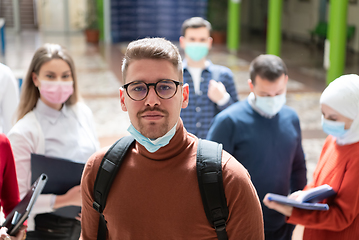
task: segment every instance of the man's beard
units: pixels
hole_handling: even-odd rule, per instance
[[[154,107],[147,107],[144,110],[137,113],[137,117],[139,120],[139,132],[144,136],[150,139],[156,139],[163,136],[170,130],[169,128],[168,117],[169,115],[167,111],[159,108],[156,106]],[[149,126],[144,126],[142,123],[142,114],[149,111],[155,111],[160,112],[164,115],[165,121],[165,122],[160,125],[154,122],[149,124]]]

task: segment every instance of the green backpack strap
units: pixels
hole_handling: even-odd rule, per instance
[[[199,139],[197,151],[197,174],[199,187],[205,212],[208,220],[215,229],[219,240],[227,240],[226,223],[229,213],[223,185],[222,168],[222,145],[211,141]]]
[[[98,229],[98,233],[97,240],[106,240],[107,230],[106,221],[103,214],[103,211],[105,207],[108,194],[110,190],[113,181],[116,176],[119,169],[126,153],[128,149],[132,144],[136,140],[131,136],[127,136],[120,139],[114,144],[112,145],[103,158],[101,164],[97,173],[97,176],[94,185],[94,197],[93,208],[100,213],[100,217]]]

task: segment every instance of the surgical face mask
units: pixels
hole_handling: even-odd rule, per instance
[[[45,99],[54,104],[61,104],[65,102],[72,94],[74,90],[73,87],[73,81],[52,81],[40,80],[41,84],[40,88],[39,89],[40,93]]]
[[[346,123],[342,122],[333,121],[325,119],[323,115],[322,116],[322,128],[324,132],[335,137],[340,137],[347,133],[349,129],[346,130],[345,128],[345,124]]]
[[[255,104],[260,110],[269,115],[272,116],[276,115],[279,112],[286,102],[286,94],[285,93],[272,97],[264,97],[256,96]]]
[[[188,43],[186,44],[185,51],[186,55],[190,57],[193,61],[199,61],[206,57],[208,53],[208,45],[205,43],[198,43],[194,42],[192,43]]]
[[[152,140],[144,136],[131,124],[127,130],[135,139],[136,141],[145,147],[148,151],[152,153],[157,151],[160,148],[167,145],[175,134],[177,124],[168,132],[163,136],[154,140]]]

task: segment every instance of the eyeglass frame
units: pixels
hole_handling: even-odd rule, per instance
[[[145,99],[148,95],[150,88],[148,87],[153,86],[154,88],[154,90],[157,96],[162,99],[167,100],[172,98],[176,95],[178,88],[179,85],[183,86],[181,85],[185,84],[182,82],[170,79],[161,79],[155,83],[147,83],[143,81],[135,81],[125,84],[122,86],[126,91],[127,94],[132,100],[137,101],[141,101]],[[173,82],[176,86],[176,89],[174,93],[171,97],[167,98],[160,97],[156,89],[158,83],[162,81],[169,81]],[[139,100],[137,100],[131,97],[131,96],[128,92],[128,86],[134,83],[143,83],[146,85],[147,91],[146,95],[141,99]]]

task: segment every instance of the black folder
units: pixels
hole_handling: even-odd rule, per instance
[[[42,155],[31,153],[31,160],[32,176],[35,176],[39,173],[45,173],[49,178],[49,180],[42,192],[44,194],[52,194],[61,195],[66,193],[70,189],[75,186],[80,184],[83,170],[85,164],[81,163],[77,163],[63,158],[50,157]],[[66,207],[60,208],[52,213],[64,217],[71,218],[75,218],[81,211],[81,207],[75,206],[70,206]]]
[[[24,222],[28,217],[37,198],[41,193],[48,179],[48,177],[44,174],[40,174],[40,177],[37,178],[33,184],[30,189],[25,196],[21,201],[12,211],[7,217],[5,221],[2,225],[1,227],[5,227],[8,229],[7,231],[9,235],[15,236]]]

